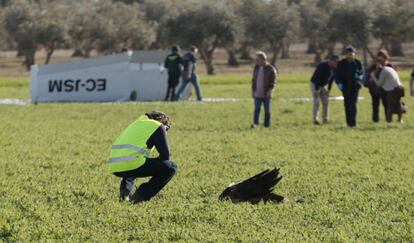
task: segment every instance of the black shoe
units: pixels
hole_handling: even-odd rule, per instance
[[[123,189],[120,191],[120,195],[119,200],[122,201],[130,201],[130,191],[127,190],[127,189]]]
[[[136,190],[135,193],[131,196],[129,197],[129,201],[134,204],[136,204],[146,201],[144,197],[143,197],[139,194],[138,193]]]
[[[316,120],[312,123],[315,125],[320,125],[320,122]]]

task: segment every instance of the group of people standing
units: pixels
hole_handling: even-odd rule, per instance
[[[393,114],[397,114],[399,122],[402,122],[403,115],[406,111],[406,105],[400,100],[404,95],[404,90],[395,66],[389,61],[390,57],[386,50],[380,50],[376,56],[376,62],[365,71],[362,64],[356,57],[356,49],[349,45],[345,50],[345,57],[341,60],[339,56],[333,55],[326,61],[319,63],[311,78],[311,90],[313,98],[313,105],[312,118],[315,125],[329,123],[329,95],[334,81],[343,94],[346,122],[349,127],[355,127],[357,123],[357,107],[359,92],[362,86],[367,87],[371,96],[372,104],[372,122],[379,122],[379,112],[381,102],[383,106],[386,121],[391,123]],[[179,46],[173,46],[171,54],[167,56],[164,65],[168,72],[168,86],[165,101],[175,101],[179,99],[189,83],[194,86],[198,101],[202,101],[202,97],[200,85],[196,71],[196,56],[198,51],[196,47],[191,47],[189,52],[181,56]],[[254,101],[254,108],[252,128],[257,128],[259,124],[259,119],[262,105],[264,108],[264,127],[269,127],[271,123],[271,99],[277,78],[277,69],[267,62],[267,55],[263,52],[257,52],[256,57],[256,64],[254,68],[251,88]],[[414,96],[414,70],[410,84],[410,93]],[[322,120],[319,119],[319,108],[322,102]],[[176,88],[182,78],[182,83],[176,94]]]
[[[200,85],[196,71],[196,67],[197,59],[196,57],[198,50],[196,47],[192,46],[189,52],[182,56],[180,54],[180,49],[178,46],[174,46],[170,49],[172,53],[167,56],[164,63],[164,67],[168,70],[168,83],[167,92],[165,97],[165,101],[176,101],[180,99],[182,94],[189,83],[192,83],[195,89],[198,101],[202,101],[202,97]],[[179,83],[181,77],[182,83],[180,87],[176,94],[175,90]]]
[[[167,133],[171,126],[170,118],[164,113],[157,111],[153,111],[141,116],[124,130],[115,141],[111,148],[109,167],[110,172],[121,179],[119,190],[119,197],[121,201],[128,201],[134,203],[141,203],[149,200],[162,190],[173,177],[177,170],[177,166],[170,158],[170,147],[168,142]],[[389,62],[389,54],[384,50],[379,51],[376,57],[376,62],[365,73],[360,61],[355,58],[355,51],[354,47],[347,47],[344,59],[340,60],[339,56],[333,56],[318,65],[311,79],[311,90],[314,98],[313,117],[314,124],[320,124],[318,116],[319,101],[323,106],[323,123],[329,123],[329,115],[328,111],[329,95],[334,79],[343,94],[347,124],[351,127],[356,126],[357,104],[359,90],[362,85],[368,87],[372,100],[373,122],[379,122],[379,108],[381,101],[384,106],[387,122],[392,122],[392,114],[396,113],[401,123],[404,110],[401,99],[404,95],[404,91],[394,65]],[[254,68],[251,89],[254,100],[254,111],[252,128],[258,128],[261,106],[264,105],[264,126],[269,127],[271,122],[270,107],[272,94],[276,84],[277,76],[277,69],[267,62],[267,55],[263,52],[257,52],[256,57],[256,64]],[[177,46],[173,46],[171,55],[166,58],[165,65],[169,74],[167,95],[165,100],[177,100],[189,82],[193,84],[196,90],[198,100],[202,100],[198,81],[195,69],[197,48],[191,48],[190,52],[181,57]],[[149,181],[141,184],[134,192],[135,179],[144,177],[152,177]],[[410,84],[410,93],[414,96],[414,70]],[[160,155],[156,158],[150,158],[149,156],[154,147]],[[179,82],[181,76],[183,82],[177,94],[175,94],[175,89]]]
[[[313,96],[314,103],[313,108],[313,120],[314,124],[320,124],[318,113],[320,100],[323,107],[323,123],[329,123],[329,111],[328,107],[329,101],[329,94],[334,80],[343,94],[346,119],[346,122],[349,127],[355,127],[357,123],[357,106],[359,91],[362,85],[368,88],[372,99],[372,118],[373,122],[379,122],[379,111],[380,103],[383,102],[385,117],[387,122],[392,122],[392,115],[397,113],[399,122],[402,122],[402,117],[406,110],[405,104],[400,100],[404,95],[404,88],[401,83],[399,76],[394,65],[389,62],[390,56],[386,50],[381,50],[377,53],[376,62],[365,71],[360,61],[355,57],[356,51],[352,46],[348,46],[345,51],[345,57],[341,61],[339,56],[332,56],[328,61],[320,63],[317,67],[311,79],[311,89]]]

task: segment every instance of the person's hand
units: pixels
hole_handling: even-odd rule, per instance
[[[191,74],[189,72],[186,77],[188,81],[189,80],[191,79]]]

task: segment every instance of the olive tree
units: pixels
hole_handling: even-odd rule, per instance
[[[44,6],[39,3],[34,3],[23,1],[17,1],[7,7],[4,14],[4,22],[5,28],[10,38],[17,43],[18,52],[22,54],[25,59],[23,63],[27,69],[30,69],[31,65],[35,64],[35,58],[36,52],[40,47],[44,47],[47,52],[47,56],[45,62],[49,62],[52,54],[58,44],[64,42],[64,30],[63,26],[56,16],[51,15],[52,11],[43,11]]]
[[[232,15],[227,11],[220,9],[215,6],[209,6],[205,5],[182,13],[175,18],[172,18],[165,22],[164,30],[166,31],[165,36],[168,41],[172,43],[177,43],[183,46],[195,45],[199,49],[200,55],[206,65],[207,73],[210,75],[214,74],[213,54],[217,47],[225,47],[234,43],[237,29]]]
[[[86,58],[90,57],[91,51],[97,48],[99,41],[104,40],[110,36],[110,31],[107,20],[106,16],[98,14],[96,5],[92,3],[84,3],[82,4],[75,4],[72,8],[73,12],[69,20],[68,33],[72,45],[78,50],[82,51],[82,55]]]
[[[373,35],[382,41],[381,46],[389,50],[391,55],[396,56],[405,56],[402,47],[402,43],[406,41],[412,41],[414,38],[414,3],[409,1],[386,1],[382,4],[377,6],[376,12],[376,16],[373,21]]]
[[[152,26],[146,23],[143,12],[142,12],[137,4],[127,5],[123,3],[108,4],[103,5],[98,9],[97,13],[102,16],[106,16],[106,27],[108,28],[107,37],[98,41],[97,49],[101,52],[117,52],[125,48],[140,49],[148,48],[154,39],[155,34]]]
[[[283,41],[288,37],[289,29],[297,18],[296,9],[289,7],[286,1],[282,0],[275,0],[271,1],[261,0],[254,1],[244,0],[241,10],[241,13],[244,19],[246,31],[247,35],[255,46],[260,47],[268,46],[271,50],[273,55],[271,62],[271,64],[275,65],[278,56],[283,46]]]
[[[371,30],[373,14],[369,7],[370,5],[363,1],[358,2],[350,2],[339,4],[337,8],[333,12],[330,17],[328,26],[330,34],[330,38],[332,41],[344,43],[344,45],[351,44],[359,48],[363,48],[364,60],[365,67],[367,64],[367,53],[369,53],[373,58],[373,54],[368,47],[371,35]]]

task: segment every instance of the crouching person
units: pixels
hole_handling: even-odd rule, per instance
[[[134,122],[127,127],[116,140],[112,146],[109,161],[109,170],[116,176],[122,178],[120,185],[120,199],[130,201],[133,203],[137,203],[150,200],[154,196],[172,179],[177,170],[176,164],[170,160],[170,154],[167,136],[167,132],[171,125],[169,117],[165,114],[157,111],[153,111],[141,116]],[[133,194],[132,192],[136,178],[151,177],[149,181],[140,185]],[[155,147],[159,154],[159,158],[149,158],[150,153]]]

